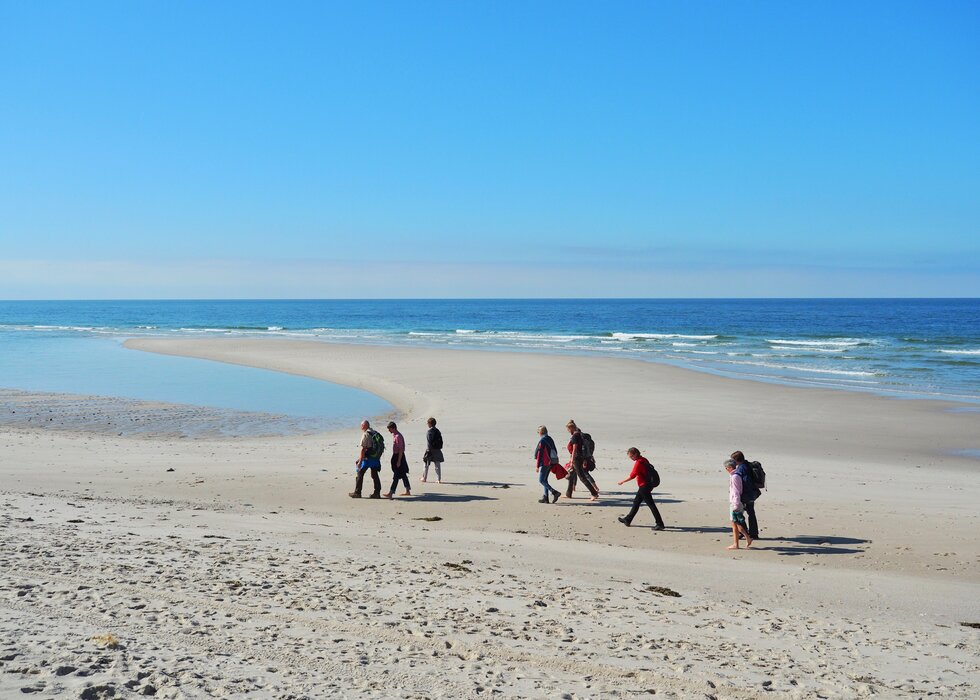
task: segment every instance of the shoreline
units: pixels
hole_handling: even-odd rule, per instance
[[[573,349],[560,345],[548,347],[522,347],[503,344],[479,346],[452,345],[421,342],[377,341],[368,336],[362,339],[358,336],[324,339],[316,335],[307,335],[302,330],[288,331],[274,331],[288,336],[252,334],[247,331],[238,331],[229,336],[171,335],[136,335],[121,333],[116,336],[121,340],[165,340],[170,341],[193,340],[273,340],[322,343],[382,348],[395,347],[435,350],[540,354],[559,357],[603,358],[617,360],[623,359],[662,365],[723,378],[798,388],[839,391],[906,400],[947,402],[973,410],[980,410],[980,395],[930,391],[912,388],[863,387],[855,384],[837,384],[821,383],[817,376],[807,375],[808,369],[798,367],[799,377],[783,376],[732,369],[727,366],[715,367],[699,363],[694,357],[680,358],[623,354],[598,348],[581,348]],[[427,336],[428,332],[394,333],[393,338],[416,335]],[[492,334],[498,331],[479,331]],[[383,334],[391,331],[377,331]]]
[[[123,397],[34,391],[0,388],[0,428],[11,430],[27,430],[38,429],[79,434],[96,434],[149,439],[253,439],[323,435],[345,427],[340,420],[213,407],[204,405],[133,399]]]
[[[251,338],[221,339],[129,338],[123,346],[135,350],[218,361],[298,375],[367,390],[392,404],[400,418],[419,419],[425,411],[416,406],[419,390],[408,390],[389,379],[369,374],[355,376],[349,371],[332,368],[329,363],[314,368],[269,359],[267,354],[260,358],[250,356],[233,347],[303,347],[309,350],[321,346],[334,349],[325,351],[324,355],[348,359],[360,349],[371,350],[376,357],[383,357],[386,352],[430,354],[436,357],[447,357],[445,353],[473,353],[478,358],[482,355],[496,356],[499,351],[464,348],[438,348],[356,343],[346,344],[306,340]],[[753,387],[770,387],[776,396],[783,392],[802,403],[809,396],[831,396],[843,403],[865,403],[860,410],[873,411],[877,402],[909,407],[909,415],[920,413],[965,416],[977,415],[970,422],[980,430],[980,412],[973,404],[947,399],[910,398],[832,387],[800,386],[721,374],[665,362],[633,358],[539,352],[524,353],[508,350],[501,354],[517,358],[534,358],[538,366],[542,365],[541,358],[552,359],[557,363],[575,364],[577,360],[605,363],[633,368],[653,367],[651,374],[672,375],[669,381],[677,383],[696,382],[700,389],[718,379],[718,392],[728,391],[724,383],[746,384],[749,394]],[[941,446],[932,456],[971,459],[965,455],[976,450],[980,445]],[[708,381],[697,381],[695,377],[709,377]]]
[[[482,349],[506,352],[539,352],[601,357],[628,356],[717,375],[806,388],[826,388],[923,400],[946,400],[980,406],[980,337],[977,330],[980,308],[975,299],[761,299],[710,300],[629,299],[525,300],[393,300],[121,301],[69,302],[62,306],[30,301],[19,306],[0,303],[8,323],[0,326],[0,335],[22,340],[92,336],[133,337],[298,339],[326,342],[396,345],[409,347]]]

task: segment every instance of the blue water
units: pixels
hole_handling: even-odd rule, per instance
[[[224,337],[293,337],[329,342],[350,342],[609,355],[670,363],[704,371],[757,380],[864,391],[909,397],[944,398],[980,404],[980,299],[827,299],[821,300],[371,300],[39,302],[0,302],[0,364],[10,363],[11,338],[50,347],[72,340],[94,341],[146,335]],[[0,387],[33,371],[23,368],[0,372]]]
[[[8,331],[0,332],[0,387],[30,391],[105,396],[203,406],[242,412],[259,412],[303,420],[281,421],[277,430],[286,433],[355,425],[362,417],[387,413],[393,408],[379,397],[364,391],[298,376],[190,358],[175,357],[135,351],[124,348],[120,339],[74,331]]]

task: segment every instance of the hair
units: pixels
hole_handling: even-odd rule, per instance
[[[548,434],[548,430],[546,426],[542,425],[541,424],[538,428],[538,433],[542,435],[546,435]]]
[[[361,424],[367,427],[367,428],[371,428],[370,423],[367,419],[363,419],[365,420],[362,420]]]
[[[390,420],[387,424],[387,428],[390,429],[396,429],[397,431],[397,426],[395,422]]]
[[[568,428],[577,429],[578,427],[573,419],[570,419],[566,424],[566,428]]]
[[[737,462],[742,462],[746,461],[743,453],[737,450],[731,454],[731,459]]]
[[[631,457],[636,458],[640,456],[641,454],[638,448],[634,447],[630,447],[627,451],[627,454]]]
[[[723,464],[723,465],[726,469],[729,468],[737,468],[737,464],[735,460],[733,459],[727,459]]]
[[[436,419],[433,417],[429,417],[426,422],[430,427],[434,427],[437,423]]]

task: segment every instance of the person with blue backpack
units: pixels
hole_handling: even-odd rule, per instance
[[[561,493],[549,484],[549,478],[552,467],[558,465],[559,461],[556,444],[549,434],[546,426],[542,425],[538,429],[539,439],[534,454],[539,482],[544,487],[544,494],[538,503],[549,503],[549,495],[552,503],[556,503]]]
[[[363,432],[359,446],[359,453],[356,463],[357,474],[354,491],[348,494],[352,498],[361,498],[364,475],[366,471],[370,469],[374,490],[370,498],[375,499],[381,499],[381,483],[380,479],[381,457],[385,449],[383,435],[372,429],[368,420],[363,420],[360,426]]]
[[[742,491],[741,496],[747,523],[748,536],[753,540],[758,539],[759,535],[759,528],[755,508],[755,502],[761,495],[760,486],[764,486],[764,481],[757,483],[759,481],[756,477],[756,465],[758,465],[758,471],[761,471],[761,463],[748,463],[742,451],[734,451],[730,457],[736,463],[735,473],[742,479]],[[765,472],[761,472],[763,480]]]

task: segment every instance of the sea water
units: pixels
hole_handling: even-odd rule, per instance
[[[163,396],[161,373],[171,382],[183,372],[195,372],[190,360],[154,370],[142,384],[133,384],[131,375],[154,363],[179,361],[121,349],[120,339],[138,336],[193,337],[287,337],[318,341],[619,356],[670,364],[746,379],[980,404],[980,299],[847,299],[709,300],[592,299],[588,300],[301,300],[0,302],[0,387],[25,383],[58,391],[80,391],[79,379],[71,376],[80,358],[111,358],[112,369],[94,373],[86,391]],[[210,404],[240,393],[239,380],[220,383],[190,381],[179,395]],[[257,408],[281,397],[287,408],[300,406],[305,392],[262,391],[235,406]],[[37,366],[14,360],[25,344],[48,356],[46,377]],[[353,394],[339,402],[352,406],[357,402]],[[360,405],[349,414],[359,415],[370,410]],[[282,374],[271,382],[288,382]]]
[[[198,427],[227,437],[260,434],[283,435],[318,432],[339,427],[355,427],[362,418],[388,413],[393,409],[385,400],[361,390],[294,375],[191,358],[176,357],[129,350],[122,345],[124,337],[67,330],[24,331],[7,329],[0,332],[0,389],[105,397],[222,409],[201,413],[200,426],[193,426],[194,418],[185,411],[151,412],[155,423],[136,426],[148,432],[173,432],[186,435],[202,434]],[[62,401],[52,402],[66,427],[92,420],[84,405],[72,404],[67,412]],[[6,416],[5,422],[21,417],[35,402],[25,403],[20,393],[2,395],[0,404],[19,411],[21,416]],[[133,404],[119,404],[115,413],[133,413]],[[180,426],[167,425],[169,415],[180,419]],[[117,415],[108,422],[118,425],[124,417]]]

